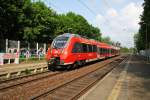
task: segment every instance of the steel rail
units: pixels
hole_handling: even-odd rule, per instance
[[[112,67],[109,66],[108,68],[111,68],[106,70],[106,69],[105,70],[107,71],[102,74],[101,75],[98,79],[89,85],[78,94],[72,97],[74,98],[71,99],[74,99],[78,97],[79,97],[80,93],[81,95],[83,91],[88,90],[88,88],[92,87],[93,85],[97,83],[97,81],[98,81],[104,77],[106,75],[112,70],[115,68],[116,64],[115,63],[119,64],[120,61],[123,61],[128,58],[125,58],[127,57],[123,58],[123,60],[121,60],[119,59],[112,62],[108,63],[107,64],[102,66],[102,67],[99,68],[84,75],[74,79],[70,81],[55,88],[51,90],[49,90],[43,93],[32,98],[30,99],[35,100],[40,99],[47,96],[52,94],[56,92],[55,91],[59,90],[59,89],[69,85],[70,84],[83,78],[87,76],[90,76],[91,73],[96,73],[98,69],[99,70],[103,70],[101,69],[105,68],[107,68],[103,66],[112,65]]]

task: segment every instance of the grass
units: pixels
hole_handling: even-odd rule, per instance
[[[25,69],[24,73],[25,71],[25,74],[31,74],[31,70],[27,69]]]
[[[37,57],[32,57],[28,58],[20,58],[19,61],[21,63],[28,63],[41,62],[45,61],[45,59],[46,58],[42,57],[40,59]]]

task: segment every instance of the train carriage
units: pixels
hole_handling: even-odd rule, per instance
[[[70,68],[70,66],[73,67],[77,67],[77,66],[85,64],[87,62],[88,62],[92,61],[109,57],[111,57],[115,52],[112,53],[112,51],[114,51],[114,49],[113,47],[105,43],[97,42],[97,41],[85,38],[82,37],[76,34],[71,34],[67,33],[62,35],[61,35],[55,38],[52,43],[51,47],[48,49],[47,54],[46,56],[49,68],[49,69],[58,67],[63,67]]]

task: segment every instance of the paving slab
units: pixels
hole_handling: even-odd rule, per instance
[[[101,80],[91,89],[84,95],[78,100],[150,100],[150,63],[147,63],[142,57],[138,56],[134,56],[132,55],[127,62],[120,64],[120,66],[116,68],[112,71],[105,77]]]
[[[29,68],[34,66],[39,65],[47,64],[46,61],[38,61],[40,62],[37,61],[35,62],[26,63],[14,64],[9,64],[1,65],[0,68],[0,74],[11,71],[11,70],[24,69]]]

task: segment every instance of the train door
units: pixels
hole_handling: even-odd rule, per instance
[[[75,42],[73,46],[72,53],[74,57],[75,62],[76,61],[80,61],[82,58],[81,51],[82,53],[82,48],[80,43],[79,42]]]

